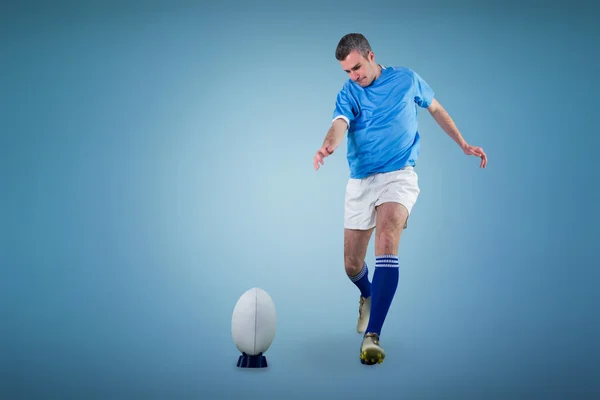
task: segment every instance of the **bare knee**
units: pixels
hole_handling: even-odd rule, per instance
[[[346,274],[350,276],[355,276],[360,273],[364,264],[364,259],[359,259],[361,258],[351,255],[344,255],[344,262]]]
[[[379,254],[395,254],[398,250],[399,245],[400,233],[395,229],[387,229],[377,233],[376,239],[376,252]]]
[[[373,229],[373,228],[366,230],[359,230],[345,229],[344,250],[344,264],[347,275],[351,276],[355,276],[360,273],[363,267],[367,249]]]

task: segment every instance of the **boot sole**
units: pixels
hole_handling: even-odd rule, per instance
[[[380,364],[384,361],[385,357],[385,353],[375,348],[371,348],[363,351],[361,351],[360,358],[362,364],[367,365],[371,365]]]

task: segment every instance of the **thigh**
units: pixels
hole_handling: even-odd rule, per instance
[[[344,255],[345,263],[354,265],[356,267],[362,267],[366,254],[369,242],[374,228],[363,230],[345,228],[344,231]]]
[[[411,166],[401,170],[383,174],[380,178],[376,206],[379,211],[381,205],[388,203],[397,203],[402,205],[406,211],[406,218],[402,215],[396,215],[398,212],[402,214],[403,210],[391,205],[392,210],[387,210],[387,205],[383,210],[383,221],[386,221],[392,218],[398,217],[404,219],[403,228],[407,228],[408,219],[419,196],[420,190],[418,180],[418,176]],[[386,222],[377,221],[378,225]]]
[[[402,204],[398,202],[386,202],[381,204],[377,208],[376,223],[377,231],[402,231],[409,215],[407,208]]]
[[[398,250],[400,239],[407,220],[409,213],[406,207],[400,203],[396,202],[386,202],[381,204],[377,207],[376,224],[377,231],[375,241],[375,248],[376,254],[396,254]]]

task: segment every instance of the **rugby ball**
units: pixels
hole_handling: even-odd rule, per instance
[[[276,331],[276,312],[274,303],[268,293],[259,288],[255,287],[244,292],[238,300],[234,308],[232,318],[232,336],[237,348],[241,352],[251,356],[266,352],[271,345],[274,339]]]

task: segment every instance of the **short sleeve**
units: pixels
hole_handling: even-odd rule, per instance
[[[340,118],[344,119],[348,125],[355,119],[356,111],[356,107],[351,95],[348,91],[349,90],[346,84],[340,91],[337,96],[335,106],[333,113],[333,120]]]
[[[414,100],[417,105],[423,108],[428,108],[431,104],[433,100],[434,96],[434,92],[424,79],[416,72],[412,71],[414,88]]]

